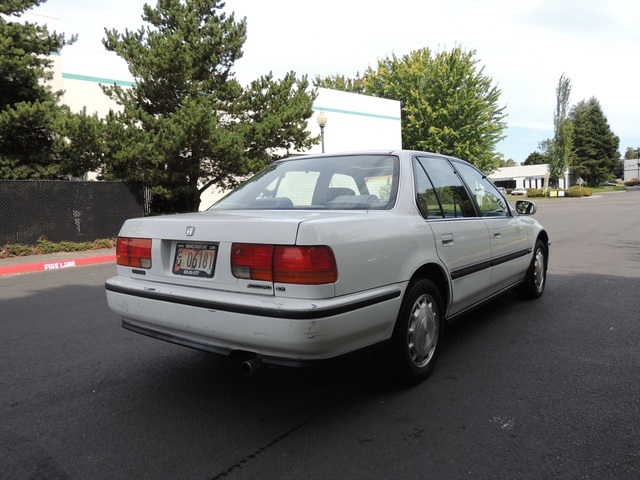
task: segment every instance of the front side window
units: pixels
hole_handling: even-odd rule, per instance
[[[510,211],[504,198],[493,184],[480,172],[473,167],[465,163],[454,161],[453,164],[468,186],[471,189],[473,198],[482,216],[486,217],[497,216],[510,216]]]
[[[429,198],[432,194],[427,191],[422,192],[424,199],[421,201],[429,201],[433,204],[437,198],[440,207],[439,218],[473,217],[477,216],[473,203],[468,194],[460,178],[453,169],[450,164],[445,158],[437,157],[418,157],[417,160],[424,170],[433,187],[435,198]],[[438,213],[432,213],[434,208],[429,208],[428,218],[438,218]]]

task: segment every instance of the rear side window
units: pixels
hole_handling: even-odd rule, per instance
[[[422,166],[418,162],[414,162],[414,176],[416,184],[416,198],[418,207],[423,217],[429,219],[440,218],[444,218],[444,214],[433,186]]]
[[[418,205],[424,217],[426,211],[426,218],[446,218],[473,217],[477,216],[471,199],[460,178],[446,159],[438,157],[418,157],[414,166],[416,173]],[[427,179],[420,180],[420,169]],[[432,188],[430,192],[428,186]],[[439,206],[439,211],[435,206]]]

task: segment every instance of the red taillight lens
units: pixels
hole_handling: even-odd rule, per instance
[[[116,251],[116,261],[118,265],[139,268],[151,268],[151,251],[152,239],[118,237]]]
[[[283,246],[276,246],[274,249],[274,281],[279,283],[302,284],[308,285],[319,284],[333,283],[337,281],[337,270],[334,256],[332,250],[326,246],[299,247]]]
[[[337,269],[334,254],[328,246],[279,246],[256,244],[232,244],[231,261],[232,271],[235,277],[254,280],[260,280],[281,283],[311,285],[333,283],[337,281]]]
[[[232,244],[231,259],[232,272],[235,277],[247,279],[269,281],[273,281],[272,265],[273,261],[273,245],[251,244]]]

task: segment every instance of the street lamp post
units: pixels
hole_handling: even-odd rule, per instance
[[[322,153],[325,153],[324,134],[324,128],[327,122],[327,117],[324,111],[322,110],[318,113],[317,121],[321,131],[321,137]]]

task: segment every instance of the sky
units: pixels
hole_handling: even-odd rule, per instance
[[[623,156],[627,147],[640,148],[640,4],[639,0],[420,0],[396,0],[389,2],[354,0],[325,0],[314,2],[299,0],[227,0],[224,11],[247,20],[247,40],[244,45],[244,55],[234,66],[236,78],[243,84],[270,72],[280,79],[289,71],[310,77],[336,75],[351,77],[391,55],[403,56],[416,49],[427,48],[434,52],[448,51],[457,46],[475,51],[479,66],[501,92],[500,105],[505,107],[507,129],[506,138],[497,145],[497,151],[519,163],[538,148],[539,142],[552,136],[556,86],[562,73],[571,80],[571,105],[593,97],[598,100],[614,134],[620,137],[620,152]],[[38,15],[39,22],[67,35],[78,34],[78,42],[62,50],[62,72],[120,80],[131,80],[125,62],[103,48],[104,29],[136,30],[143,26],[142,7],[146,2],[155,7],[155,0],[48,0],[32,11]]]

